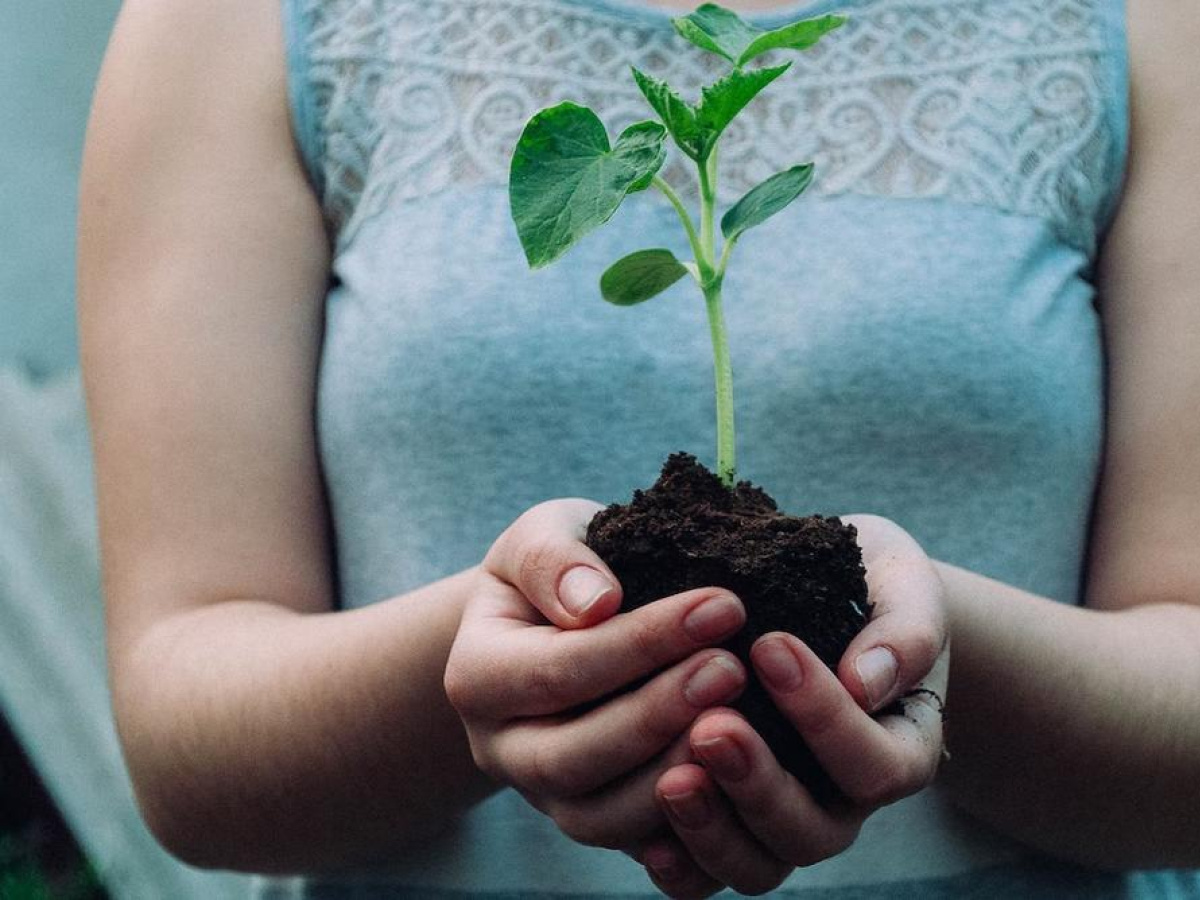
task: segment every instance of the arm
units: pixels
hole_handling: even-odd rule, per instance
[[[1182,2],[1151,7],[1135,0],[1129,6],[1134,92],[1134,127],[1130,177],[1118,220],[1106,243],[1100,273],[1109,367],[1106,464],[1097,500],[1085,608],[1068,607],[945,564],[935,564],[940,608],[944,602],[952,645],[948,739],[953,755],[940,776],[964,807],[1019,840],[1070,861],[1115,868],[1200,865],[1200,643],[1200,355],[1195,351],[1200,332],[1200,195],[1194,173],[1194,148],[1200,140],[1200,113],[1193,96],[1200,69],[1191,50],[1200,38],[1200,17]],[[682,848],[665,840],[641,857],[672,896],[703,896],[725,883],[752,891],[777,883],[792,864],[808,864],[846,848],[871,809],[921,787],[927,779],[905,759],[903,741],[879,745],[853,707],[864,695],[843,657],[840,688],[816,665],[804,665],[800,690],[780,691],[765,678],[778,704],[817,753],[854,805],[821,811],[774,768],[754,734],[727,713],[706,714],[691,731],[692,750],[702,766],[681,765],[659,779],[658,789]],[[839,759],[867,760],[875,785],[851,784],[837,772]],[[928,665],[895,643],[903,688]],[[936,747],[936,721],[929,721],[919,743]],[[685,811],[674,813],[672,799],[693,797]],[[798,663],[805,663],[802,646],[792,645]],[[754,650],[760,677],[767,660]],[[924,722],[928,711],[908,706]],[[932,614],[913,626],[937,622]]]
[[[1131,168],[1120,212],[1104,248],[1099,281],[1109,363],[1107,447],[1095,518],[1085,608],[1063,607],[944,566],[955,649],[948,742],[954,757],[943,773],[965,807],[1017,837],[1066,858],[1110,867],[1200,864],[1200,657],[1200,352],[1200,196],[1195,175],[1195,148],[1200,141],[1200,113],[1193,94],[1200,67],[1192,50],[1200,36],[1200,17],[1187,3],[1147,4],[1135,1],[1128,5],[1133,81]]]
[[[445,821],[491,789],[472,762],[464,734],[441,689],[442,673],[472,572],[367,610],[333,614],[326,513],[313,435],[314,386],[329,254],[320,216],[291,144],[277,3],[265,0],[204,3],[128,0],[120,17],[95,100],[82,182],[80,237],[80,330],[95,453],[114,706],[124,749],[147,821],[168,847],[193,864],[264,870],[311,869],[379,858]]]
[[[685,624],[709,596],[693,591],[594,629],[577,629],[612,615],[620,594],[565,575],[602,564],[581,543],[583,524],[596,506],[572,500],[543,505],[515,522],[478,568],[366,609],[335,613],[325,505],[313,432],[314,387],[329,255],[320,214],[296,158],[288,126],[276,0],[127,0],[99,85],[87,146],[81,205],[80,326],[95,454],[114,705],[122,744],[144,815],[165,846],[192,864],[267,872],[318,871],[385,861],[495,789],[479,769],[524,772],[526,793],[578,835],[609,843],[622,822],[656,826],[651,784],[603,785],[665,751],[703,706],[738,690],[742,672],[732,663],[698,695],[692,676],[718,653],[706,649],[741,624],[742,608],[732,599],[690,632]],[[609,710],[540,723],[520,722],[521,714],[573,705],[678,662]],[[474,748],[446,695],[446,683],[469,714]],[[521,619],[534,606],[569,632]],[[574,587],[582,592],[573,608],[558,606]],[[613,754],[612,728],[629,736]],[[446,669],[457,636],[457,664]]]

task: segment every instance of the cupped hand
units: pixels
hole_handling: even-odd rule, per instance
[[[779,632],[763,636],[752,648],[751,660],[766,689],[841,791],[838,800],[821,806],[796,778],[780,767],[759,735],[732,709],[705,712],[689,731],[694,759],[663,772],[656,785],[657,796],[672,825],[673,836],[648,843],[639,857],[658,887],[673,898],[705,897],[727,885],[745,894],[761,894],[779,885],[795,867],[813,864],[843,851],[854,841],[863,823],[876,809],[924,789],[934,778],[942,753],[942,709],[950,663],[942,584],[932,564],[915,540],[893,522],[874,516],[848,516],[843,519],[856,526],[866,568],[872,618],[851,644],[833,674],[797,637]]]
[[[747,675],[734,655],[713,647],[737,631],[746,619],[741,603],[725,590],[701,589],[662,599],[622,616],[614,616],[621,603],[621,588],[609,569],[583,542],[586,526],[600,505],[581,500],[559,500],[541,504],[521,516],[494,544],[479,570],[473,595],[467,602],[445,672],[445,692],[464,723],[476,765],[495,780],[518,789],[531,804],[552,818],[563,832],[578,842],[638,853],[648,838],[670,832],[655,796],[655,783],[672,766],[694,759],[687,733],[701,712],[730,702],[741,692]]]

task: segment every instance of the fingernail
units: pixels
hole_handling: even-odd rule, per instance
[[[680,823],[689,828],[700,828],[707,824],[710,818],[710,809],[707,799],[701,791],[691,790],[681,794],[663,795],[671,813]]]
[[[732,699],[742,687],[743,681],[742,669],[730,658],[719,654],[706,662],[689,678],[684,687],[684,698],[693,706],[704,708]]]
[[[707,741],[697,742],[694,746],[702,761],[718,778],[728,781],[740,781],[750,773],[750,760],[737,743],[730,738],[722,736]]]
[[[803,672],[795,655],[782,639],[776,638],[759,643],[754,655],[754,660],[760,675],[767,683],[769,687],[782,692],[790,692],[799,688],[803,681]]]
[[[692,639],[700,643],[706,643],[719,640],[735,633],[744,624],[744,614],[740,602],[732,596],[723,594],[711,597],[689,612],[683,621],[683,628]]]
[[[878,709],[889,697],[896,683],[898,675],[898,663],[893,653],[887,647],[877,647],[860,654],[855,663],[855,668],[859,676],[872,711]]]
[[[579,617],[583,615],[602,597],[614,587],[609,579],[591,567],[580,565],[568,570],[560,580],[559,595],[562,605],[572,616]]]

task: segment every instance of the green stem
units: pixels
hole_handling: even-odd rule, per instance
[[[721,300],[721,283],[719,279],[705,286],[704,293],[713,348],[715,380],[717,431],[717,474],[726,487],[732,489],[736,482],[736,456],[732,372],[731,360]]]
[[[714,269],[715,245],[714,209],[716,190],[716,148],[699,166],[699,174],[701,201],[701,227],[700,238],[703,254],[697,261],[704,278],[702,285],[710,329],[714,360],[717,433],[717,475],[726,487],[732,489],[736,482],[736,458],[732,370],[726,327],[723,313],[721,292],[724,272],[732,242],[726,242],[718,268]]]
[[[722,254],[716,269],[716,277],[723,279],[731,252],[737,241],[736,236],[735,238],[726,240],[723,247]]]
[[[701,225],[700,240],[704,254],[704,265],[702,271],[707,267],[709,274],[715,256],[714,209],[716,186],[716,148],[714,147],[707,158],[698,165],[699,175],[701,210],[700,209]]]
[[[667,198],[674,208],[685,230],[698,266],[703,272],[703,268],[700,264],[703,257],[702,246],[694,225],[688,212],[677,192],[660,176],[655,175],[652,182]]]

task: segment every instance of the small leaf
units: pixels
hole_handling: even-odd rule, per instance
[[[696,112],[696,120],[702,128],[711,133],[711,138],[708,143],[709,148],[733,118],[762,90],[791,66],[790,61],[780,66],[746,71],[735,68],[713,84],[702,89],[701,101]]]
[[[786,207],[808,187],[812,180],[814,167],[811,163],[796,166],[772,176],[749,191],[721,218],[721,229],[726,240],[736,240],[745,231],[762,223]]]
[[[804,50],[816,44],[822,36],[839,27],[845,22],[845,18],[837,15],[827,15],[807,20],[802,20],[767,31],[748,23],[734,12],[712,3],[705,3],[688,16],[672,19],[678,33],[693,44],[724,57],[739,68],[761,54],[774,49]]]
[[[679,96],[666,82],[643,73],[633,67],[633,76],[639,88],[651,106],[659,116],[681,150],[694,160],[701,160],[705,154],[706,142],[697,120],[696,110]]]
[[[526,125],[512,157],[509,182],[510,210],[530,267],[539,268],[556,260],[586,234],[603,224],[614,214],[628,193],[645,189],[664,162],[666,129],[656,121],[639,122],[625,129],[611,148],[604,125],[590,109],[568,102],[538,112]]]
[[[617,261],[604,272],[600,280],[601,294],[606,301],[621,306],[630,306],[652,298],[674,284],[688,273],[688,269],[668,249],[649,249],[634,252]]]
[[[705,3],[685,17],[674,18],[672,22],[678,33],[696,46],[722,56],[736,65],[741,56],[762,31],[741,19],[736,13],[712,3]]]
[[[824,35],[838,28],[845,23],[846,18],[838,15],[826,15],[817,18],[799,21],[764,33],[754,39],[742,52],[734,63],[740,67],[765,52],[775,49],[790,49],[800,51],[815,45]]]

